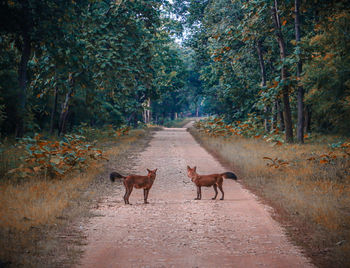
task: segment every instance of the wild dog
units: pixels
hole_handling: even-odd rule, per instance
[[[201,187],[203,186],[208,187],[213,186],[215,192],[215,196],[211,199],[214,200],[216,199],[218,193],[217,189],[218,187],[222,194],[222,196],[220,200],[224,200],[224,192],[222,187],[223,183],[223,178],[237,180],[237,178],[235,174],[231,172],[225,172],[220,174],[200,175],[196,172],[196,166],[192,168],[189,166],[187,166],[187,175],[196,186],[197,188],[197,196],[194,200],[201,200],[202,195],[201,194]]]
[[[123,183],[125,187],[125,191],[124,200],[125,204],[130,204],[129,202],[129,198],[132,191],[134,187],[137,189],[141,189],[141,187],[144,191],[144,204],[148,204],[147,198],[148,198],[149,191],[151,188],[156,177],[156,173],[157,169],[153,170],[151,170],[147,169],[148,173],[146,176],[136,175],[132,174],[127,176],[123,176],[120,174],[116,172],[112,172],[110,175],[110,179],[113,183],[117,177],[123,179]]]

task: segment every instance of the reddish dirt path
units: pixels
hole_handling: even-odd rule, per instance
[[[313,267],[300,251],[287,240],[283,230],[270,216],[268,207],[258,202],[255,196],[241,187],[239,183],[228,179],[224,180],[225,201],[211,200],[214,194],[213,188],[202,189],[202,201],[192,200],[197,196],[195,187],[186,176],[186,165],[196,165],[199,174],[223,172],[227,171],[210,155],[198,145],[186,129],[173,129],[169,128],[156,133],[149,146],[137,159],[138,166],[130,167],[133,173],[146,174],[146,168],[152,169],[158,168],[157,177],[149,195],[149,205],[143,205],[143,191],[134,189],[129,200],[133,205],[126,205],[121,201],[125,190],[120,182],[110,186],[115,188],[115,194],[106,198],[94,212],[102,216],[92,218],[86,229],[88,243],[80,263],[82,267],[245,267]]]

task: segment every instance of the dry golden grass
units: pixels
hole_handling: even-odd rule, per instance
[[[104,159],[97,162],[90,161],[88,168],[82,172],[76,171],[61,179],[48,179],[38,178],[17,183],[8,180],[0,183],[0,228],[12,230],[25,231],[34,226],[47,225],[54,224],[61,215],[64,209],[69,205],[71,201],[79,197],[89,184],[103,169]],[[104,150],[104,157],[116,156],[126,151],[132,142],[144,135],[145,130],[132,130],[129,136],[118,137],[116,141],[110,140],[113,146],[106,146],[106,150]]]
[[[60,216],[61,212],[68,206],[70,200],[79,196],[79,191],[84,189],[89,182],[97,173],[98,168],[96,164],[92,164],[89,175],[78,175],[72,178],[69,178],[69,181],[63,180],[43,181],[39,179],[28,181],[19,185],[14,185],[8,182],[0,186],[0,215],[1,219],[0,224],[0,228],[8,228],[20,230],[27,230],[32,226],[36,226],[44,224],[51,224],[56,221],[56,217]]]
[[[273,205],[276,209],[282,209],[287,215],[289,220],[305,231],[304,237],[294,238],[300,243],[307,246],[309,252],[315,259],[324,258],[321,262],[315,261],[318,265],[330,267],[343,267],[350,264],[348,259],[350,246],[350,157],[344,158],[340,151],[337,158],[332,160],[332,163],[321,164],[319,160],[306,160],[312,156],[319,155],[329,152],[329,147],[325,144],[286,145],[274,146],[260,139],[235,137],[227,138],[214,138],[191,128],[191,132],[201,144],[233,167],[238,174],[244,184]],[[266,166],[270,161],[263,157],[276,158],[286,161],[288,165],[277,168]]]
[[[76,170],[59,179],[45,179],[44,176],[33,179],[8,179],[0,181],[0,266],[9,264],[9,267],[71,267],[79,257],[81,253],[80,245],[84,242],[84,237],[80,230],[69,225],[78,217],[79,221],[85,217],[89,217],[90,200],[96,200],[100,195],[105,193],[107,186],[98,179],[105,180],[107,162],[101,159],[97,161],[90,159],[89,164],[84,170]],[[95,146],[101,148],[104,156],[113,161],[120,158],[123,164],[125,152],[138,145],[147,143],[149,130],[138,129],[130,131],[129,136],[114,137],[110,136],[108,140],[104,135]],[[11,159],[19,158],[22,152],[18,150],[6,150],[11,153]],[[4,172],[9,166],[13,168],[21,162],[10,162],[2,167]]]

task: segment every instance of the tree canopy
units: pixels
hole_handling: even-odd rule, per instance
[[[175,10],[186,26],[188,31],[186,45],[193,49],[195,62],[200,78],[207,112],[221,115],[229,122],[252,119],[259,121],[267,133],[277,129],[285,131],[287,141],[293,141],[296,129],[298,131],[297,140],[303,143],[303,133],[298,130],[311,131],[310,126],[315,131],[329,132],[345,134],[349,134],[349,90],[348,79],[349,61],[349,7],[347,1],[303,1],[299,0],[291,1],[266,0],[248,1],[236,0],[200,1],[174,1]]]
[[[61,133],[82,123],[94,125],[111,124],[117,126],[125,124],[135,125],[140,121],[144,121],[144,110],[153,110],[153,119],[162,120],[181,112],[187,107],[189,97],[187,89],[188,70],[184,64],[185,55],[172,36],[179,33],[179,24],[171,18],[169,2],[159,0],[149,1],[136,0],[132,1],[72,1],[40,1],[34,0],[12,1],[2,0],[0,4],[1,10],[0,44],[1,48],[0,83],[1,98],[0,103],[0,122],[1,132],[6,135],[13,133],[20,137],[26,132],[51,130]]]
[[[350,11],[347,1],[328,1],[324,0],[300,1],[258,0],[254,1],[232,0],[169,1],[163,0],[115,0],[63,0],[0,0],[0,128],[2,135],[15,135],[19,137],[31,132],[44,131],[61,134],[83,123],[95,126],[110,124],[116,127],[150,122],[161,123],[180,114],[214,114],[222,116],[227,122],[253,120],[267,133],[283,131],[287,142],[297,139],[301,143],[305,132],[318,131],[348,134],[350,129],[350,85],[349,78],[350,62],[349,53]]]

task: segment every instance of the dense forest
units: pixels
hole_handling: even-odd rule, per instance
[[[73,129],[83,123],[95,126],[111,124],[117,127],[125,124],[136,125],[141,121],[148,123],[151,119],[161,123],[167,117],[174,117],[184,109],[188,102],[188,75],[184,53],[171,37],[179,31],[178,23],[170,18],[170,6],[162,1],[38,1],[34,0],[24,1],[5,1],[0,4],[1,31],[0,42],[1,47],[0,88],[1,92],[0,107],[0,125],[2,135],[15,134],[18,138],[29,132],[47,131],[60,134]]]
[[[320,0],[306,1],[281,1],[275,0],[237,1],[222,0],[218,1],[177,1],[175,6],[178,14],[183,14],[190,35],[185,43],[194,50],[195,70],[200,74],[201,90],[205,111],[215,114],[222,114],[227,121],[242,120],[254,121],[268,132],[278,129],[285,132],[285,139],[290,142],[296,138],[302,143],[305,132],[315,131],[322,132],[349,133],[350,106],[349,99],[349,51],[350,17],[348,1],[324,1]]]
[[[350,128],[350,15],[348,1],[332,1],[322,0],[300,1],[256,0],[252,1],[236,0],[199,1],[133,0],[63,0],[0,0],[0,128],[2,137],[12,135],[17,137],[36,132],[45,132],[58,135],[73,130],[80,125],[101,126],[109,124],[115,127],[153,122],[159,124],[182,115],[214,114],[222,116],[226,122],[245,121],[254,122],[254,127],[268,133],[279,131],[284,134],[287,142],[297,141],[302,143],[305,135],[311,131],[348,135]]]

